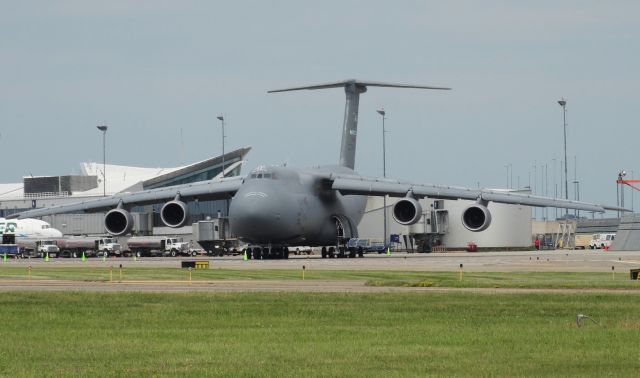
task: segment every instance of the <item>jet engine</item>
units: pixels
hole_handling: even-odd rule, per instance
[[[422,207],[419,202],[415,199],[411,197],[407,197],[400,200],[394,205],[392,214],[395,221],[403,225],[410,225],[414,224],[418,222],[422,216]]]
[[[115,236],[119,236],[124,235],[130,232],[133,228],[134,223],[132,215],[126,210],[119,208],[111,210],[105,215],[104,222],[105,228],[108,233]]]
[[[486,229],[490,226],[491,222],[491,215],[487,207],[484,205],[476,203],[467,207],[462,214],[462,222],[465,228],[473,232],[477,232],[482,231]]]
[[[188,211],[187,204],[179,200],[173,200],[163,205],[160,212],[161,219],[165,225],[173,228],[182,227],[188,221],[189,215]]]

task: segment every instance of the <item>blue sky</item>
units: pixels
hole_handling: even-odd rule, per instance
[[[221,152],[219,113],[228,119],[226,149],[252,145],[248,166],[285,163],[300,167],[337,163],[345,95],[341,89],[270,94],[266,90],[352,78],[453,87],[450,92],[372,88],[361,97],[356,168],[365,175],[381,175],[381,120],[375,110],[383,106],[387,112],[387,176],[413,181],[466,186],[506,187],[507,163],[512,165],[513,185],[534,185],[538,194],[554,195],[554,181],[560,189],[560,162],[563,158],[561,96],[567,99],[569,182],[574,180],[574,156],[582,201],[616,204],[615,177],[621,168],[640,176],[635,151],[638,138],[637,89],[640,85],[638,48],[640,3],[631,1],[548,1],[526,2],[498,1],[328,1],[309,3],[290,1],[106,1],[0,1],[0,143],[5,159],[0,182],[19,182],[24,175],[52,175],[78,173],[79,162],[102,160],[102,140],[96,124],[107,123],[107,159],[109,163],[153,167],[169,167],[210,157]],[[546,163],[548,185],[543,185],[541,174]]]

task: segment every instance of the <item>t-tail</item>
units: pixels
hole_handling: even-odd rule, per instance
[[[311,90],[344,87],[346,96],[341,147],[339,164],[348,168],[354,169],[355,161],[357,130],[359,100],[360,94],[366,92],[368,86],[382,87],[424,89],[449,90],[452,88],[441,87],[413,85],[365,81],[360,81],[352,79],[343,81],[316,85],[297,87],[268,91],[270,93],[300,90]]]

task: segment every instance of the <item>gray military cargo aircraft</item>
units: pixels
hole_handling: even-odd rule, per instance
[[[229,199],[228,217],[232,233],[245,242],[250,243],[249,256],[255,258],[288,258],[288,246],[302,245],[322,247],[322,257],[345,256],[354,257],[363,252],[347,248],[346,241],[359,236],[357,227],[364,213],[367,196],[385,196],[402,197],[393,207],[392,216],[399,224],[408,225],[417,223],[421,219],[422,209],[418,199],[425,198],[456,200],[461,199],[476,201],[463,211],[462,222],[469,231],[479,232],[488,228],[491,222],[491,214],[488,208],[490,202],[543,207],[567,208],[597,212],[625,209],[581,202],[512,193],[500,191],[413,183],[358,175],[354,169],[356,146],[359,97],[369,87],[384,87],[447,90],[451,88],[384,83],[368,81],[347,80],[338,82],[268,91],[269,93],[299,90],[312,90],[344,87],[346,99],[339,165],[305,169],[298,169],[281,166],[258,166],[245,177],[232,177],[130,193],[121,193],[108,197],[72,204],[27,211],[12,216],[23,218],[70,212],[92,212],[108,210],[104,218],[105,228],[110,234],[117,236],[129,233],[133,227],[133,219],[129,210],[134,206],[166,202],[160,210],[161,219],[167,226],[176,228],[186,224],[188,217],[186,201],[222,199]]]

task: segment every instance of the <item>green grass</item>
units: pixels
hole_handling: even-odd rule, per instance
[[[599,376],[634,376],[640,367],[638,344],[640,337],[640,302],[633,296],[615,294],[490,294],[451,293],[357,294],[249,293],[235,294],[65,293],[14,292],[0,294],[0,315],[3,321],[0,331],[0,375],[7,376],[281,376]],[[578,313],[588,314],[599,321],[599,325],[588,323],[578,329],[574,319]]]
[[[505,288],[593,288],[634,290],[640,288],[640,281],[631,281],[627,273],[619,272],[614,275],[610,273],[574,273],[539,272],[497,273],[464,273],[462,282],[458,272],[427,272],[340,270],[335,271],[306,269],[305,280],[361,280],[372,286],[415,286]],[[269,280],[274,279],[299,280],[302,276],[302,270],[277,270],[267,269],[245,270],[215,269],[192,270],[192,281],[217,280]],[[32,279],[57,279],[87,281],[109,281],[109,268],[93,267],[37,267],[32,269]],[[188,273],[187,269],[170,268],[133,268],[125,267],[123,271],[123,280],[161,280],[188,281]],[[27,267],[0,267],[0,282],[4,279],[28,279]],[[119,278],[119,271],[116,267],[113,271],[113,278],[116,282]]]

